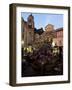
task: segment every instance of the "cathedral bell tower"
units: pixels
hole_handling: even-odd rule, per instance
[[[34,17],[31,15],[33,14],[29,15],[28,19],[27,20],[27,28],[28,26],[27,33],[27,45],[32,45],[32,44],[34,40]]]

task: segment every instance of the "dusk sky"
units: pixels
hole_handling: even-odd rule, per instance
[[[33,13],[32,14],[34,17],[35,27],[38,29],[42,27],[44,28],[42,29],[44,29],[46,25],[50,24],[54,25],[54,29],[60,28],[63,27],[63,14],[49,14],[51,13],[47,14],[49,13],[45,14],[43,13],[41,14],[37,13]],[[27,21],[28,16],[32,13],[29,13],[22,12],[21,14],[21,18],[22,16],[24,20]]]

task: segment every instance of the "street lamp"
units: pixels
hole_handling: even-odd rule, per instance
[[[27,48],[27,52],[33,53],[31,52],[33,52],[32,47],[33,46],[28,46]]]

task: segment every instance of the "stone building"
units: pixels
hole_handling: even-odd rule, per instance
[[[55,43],[56,46],[63,46],[63,28],[59,28],[55,30],[53,25],[49,24],[45,27],[45,32],[43,33],[46,33],[47,31],[48,34],[44,36],[48,36],[52,38],[54,43]]]
[[[29,17],[28,17],[26,22],[23,18],[22,21],[22,39],[24,42],[24,47],[27,47],[28,45],[32,45],[32,44],[34,40],[34,17],[31,15],[33,14],[29,15]]]
[[[56,29],[55,31],[54,26],[55,25],[49,24],[45,27],[45,30],[42,29],[44,28],[37,29],[35,28],[34,23],[34,17],[31,15],[33,14],[29,15],[29,17],[28,17],[26,22],[22,17],[22,41],[24,41],[23,45],[21,46],[25,47],[32,46],[34,48],[38,48],[42,46],[45,42],[52,42],[50,43],[54,42],[56,46],[63,46],[63,28]]]
[[[49,24],[45,27],[45,31],[48,31],[49,32],[54,30],[54,25],[50,24]]]
[[[55,30],[55,35],[57,36],[53,39],[57,47],[58,46],[63,46],[63,28],[59,28]]]

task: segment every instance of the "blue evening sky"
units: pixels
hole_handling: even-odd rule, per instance
[[[46,13],[47,14],[41,13],[43,14],[37,13],[33,13],[32,14],[34,17],[35,27],[38,29],[42,27],[44,28],[42,29],[44,29],[46,25],[50,24],[54,25],[54,29],[60,28],[63,27],[63,14],[52,14],[48,13],[50,14]],[[28,16],[32,13],[29,13],[22,12],[21,14],[21,18],[22,16],[24,20],[27,21]]]

